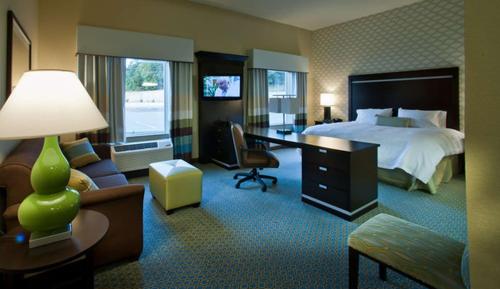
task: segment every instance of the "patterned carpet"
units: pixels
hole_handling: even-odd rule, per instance
[[[96,276],[96,288],[288,288],[331,288],[346,289],[348,280],[347,237],[357,226],[376,214],[383,212],[420,224],[463,242],[466,238],[465,185],[463,176],[456,178],[441,187],[437,196],[421,192],[409,192],[384,184],[379,184],[379,207],[351,223],[308,205],[300,202],[300,157],[294,149],[277,150],[281,163],[280,169],[270,169],[265,172],[279,178],[278,184],[269,188],[266,193],[262,193],[257,185],[247,182],[240,191],[234,188],[233,171],[227,171],[211,164],[199,166],[204,171],[203,198],[201,208],[186,208],[167,216],[147,190],[144,203],[144,250],[139,262],[122,264],[100,270]],[[393,272],[389,272],[389,282],[382,282],[377,277],[377,267],[373,262],[362,258],[360,268],[360,289],[409,288],[424,288]],[[147,178],[138,178],[131,182],[147,184]]]

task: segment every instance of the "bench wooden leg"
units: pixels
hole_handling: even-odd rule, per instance
[[[349,289],[358,289],[359,261],[359,253],[355,250],[349,247]]]
[[[387,266],[385,264],[381,263],[379,263],[379,278],[384,281],[387,281]]]

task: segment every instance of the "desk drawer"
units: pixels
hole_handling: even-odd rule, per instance
[[[302,161],[305,163],[321,165],[334,169],[339,169],[345,171],[349,171],[350,155],[348,152],[336,151],[329,150],[321,148],[304,148],[302,151]]]
[[[309,196],[332,205],[340,208],[348,210],[349,208],[348,204],[349,202],[349,193],[345,191],[335,189],[329,185],[314,181],[308,180],[302,180],[302,193]]]
[[[302,168],[303,176],[303,180],[309,180],[328,185],[336,189],[347,191],[349,191],[350,187],[350,178],[348,173],[342,170],[323,165],[303,162]]]

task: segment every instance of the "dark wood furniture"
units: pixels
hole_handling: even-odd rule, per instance
[[[242,97],[235,99],[203,98],[203,77],[211,75],[223,76],[224,75],[241,75],[241,88],[240,95],[242,96],[244,84],[243,70],[247,56],[220,53],[203,51],[199,51],[195,53],[198,63],[198,88],[199,132],[199,163],[205,163],[213,161],[217,164],[229,169],[233,168],[234,163],[226,163],[212,154],[217,151],[217,139],[213,136],[214,128],[214,124],[219,121],[232,121],[238,123],[243,123],[243,104]],[[224,152],[219,153],[226,155],[231,154],[226,150],[229,146],[224,146]],[[233,151],[232,146],[229,151]]]
[[[19,227],[9,232],[0,238],[0,271],[3,275],[2,280],[3,288],[93,288],[94,278],[92,249],[104,238],[109,226],[109,222],[106,216],[98,212],[89,210],[80,210],[79,214],[72,223],[73,227],[72,238],[29,250],[27,242],[18,243],[15,238],[28,234]],[[25,240],[30,239],[26,235]]]
[[[247,128],[244,136],[254,139],[302,149],[302,201],[332,213],[348,220],[352,220],[377,206],[378,189],[377,184],[377,149],[379,145],[346,140],[337,138],[307,135],[294,133],[287,135],[277,134],[275,129]]]
[[[414,71],[356,75],[349,76],[349,120],[355,120],[357,115],[355,110],[366,108],[393,108],[394,115],[397,113],[398,108],[428,110],[442,110],[447,111],[447,127],[459,130],[460,125],[459,114],[459,68],[455,67],[451,68],[445,68]]]
[[[210,147],[210,154],[212,157],[212,161],[228,169],[234,169],[238,168],[237,158],[235,154],[231,132],[231,123],[228,121],[215,121],[212,127],[212,144],[215,144]]]

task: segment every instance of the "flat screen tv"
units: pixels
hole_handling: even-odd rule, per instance
[[[241,98],[241,93],[242,89],[241,84],[241,75],[222,75],[216,76],[213,75],[209,76],[203,76],[202,82],[203,84],[203,97],[207,99],[237,99]]]

